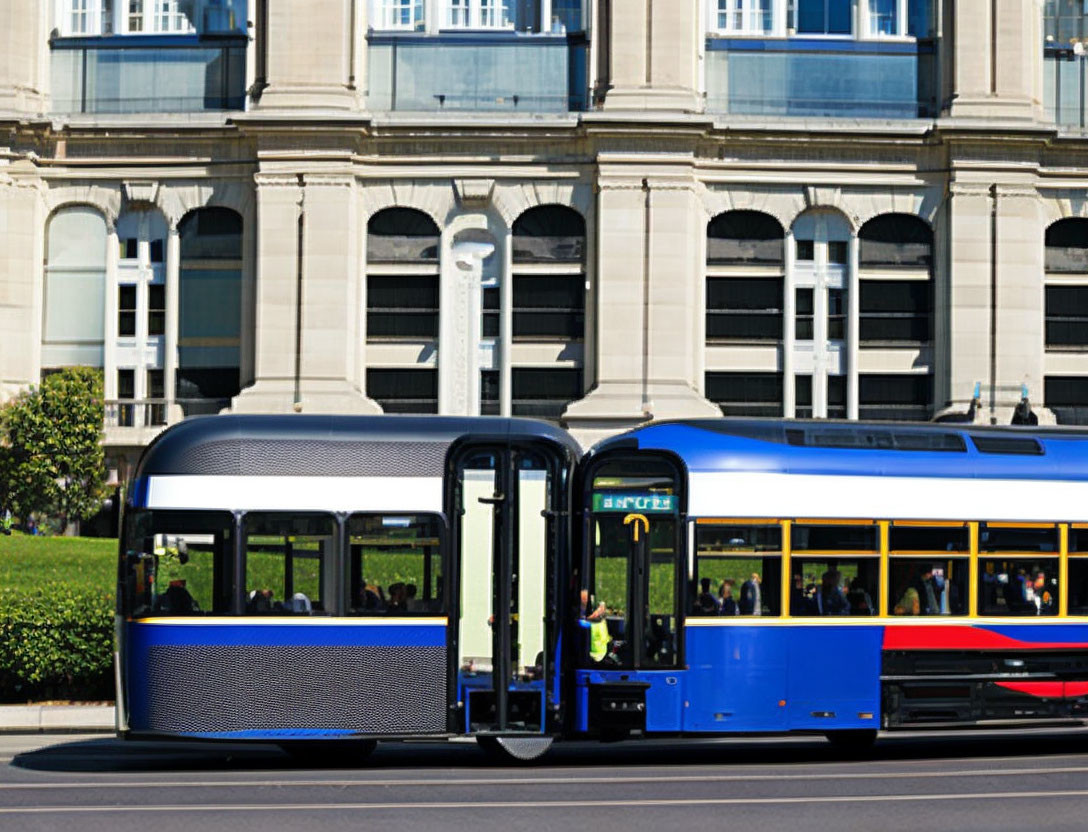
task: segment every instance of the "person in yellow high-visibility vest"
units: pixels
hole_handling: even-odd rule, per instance
[[[601,662],[607,654],[611,642],[606,619],[606,605],[602,601],[594,608],[590,610],[589,591],[582,589],[580,596],[580,617],[579,624],[589,630],[589,655],[593,662]]]

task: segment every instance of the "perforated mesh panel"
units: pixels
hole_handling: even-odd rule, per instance
[[[304,646],[229,646],[153,646],[148,650],[148,730],[170,732],[215,732],[306,729],[345,729],[374,734],[437,733],[446,730],[446,651],[444,647]]]
[[[196,473],[208,475],[378,476],[441,476],[449,442],[358,442],[313,440],[247,439],[243,440],[231,439],[198,444],[184,451],[177,460],[177,473]]]

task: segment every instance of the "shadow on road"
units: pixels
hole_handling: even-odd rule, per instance
[[[613,773],[622,767],[759,766],[833,762],[970,759],[974,757],[1031,758],[1088,752],[1088,732],[1084,729],[1042,731],[1013,729],[1001,732],[882,736],[874,747],[863,754],[850,754],[834,749],[822,737],[736,738],[725,740],[660,740],[606,744],[581,742],[557,744],[536,766],[543,768],[607,768]],[[112,737],[52,745],[16,756],[11,764],[25,769],[60,772],[276,771],[300,769],[300,761],[272,745],[256,744],[122,741]],[[347,753],[322,756],[303,768],[316,770],[361,768],[387,771],[433,769],[469,769],[494,768],[497,762],[471,743],[382,743],[372,755],[361,760]]]

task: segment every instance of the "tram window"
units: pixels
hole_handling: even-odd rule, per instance
[[[1059,552],[1058,532],[1055,526],[1035,527],[1016,527],[984,523],[979,526],[979,552],[1006,552],[1027,553],[1040,552],[1055,553]]]
[[[337,531],[334,517],[322,514],[250,513],[243,520],[245,559],[245,614],[307,615],[326,611],[325,599],[332,596],[327,584],[331,577],[331,560]]]
[[[690,595],[689,613],[694,616],[735,615],[776,616],[781,614],[780,592],[781,582],[781,553],[782,534],[780,525],[701,525],[697,527],[696,549],[697,555],[694,587]]]
[[[796,556],[790,561],[791,572],[790,616],[866,616],[879,614],[880,563],[877,557],[863,557],[859,558],[818,556]]]
[[[852,525],[824,524],[816,525],[794,524],[791,530],[791,545],[793,551],[817,551],[822,552],[839,551],[879,553],[879,529],[875,524],[861,525]]]
[[[1071,553],[1088,553],[1088,528],[1084,528],[1070,527],[1068,533],[1068,551]]]
[[[395,615],[438,614],[444,612],[443,578],[444,574],[443,551],[440,519],[432,515],[373,515],[355,514],[348,519],[350,586],[349,613],[363,615],[391,614]],[[479,590],[489,591],[486,581]]]
[[[126,614],[136,617],[160,615],[200,615],[229,613],[231,604],[230,578],[235,524],[229,512],[211,512],[155,510],[130,512],[125,519],[123,558],[123,608]]]
[[[1068,562],[1068,612],[1072,615],[1088,615],[1088,558],[1070,558]],[[1069,536],[1072,537],[1072,529]]]
[[[961,552],[970,553],[970,535],[966,525],[943,527],[929,527],[893,525],[889,531],[889,547],[892,552],[917,553]]]
[[[979,614],[989,616],[1020,616],[1057,615],[1059,594],[1059,561],[1057,557],[1025,557],[1021,558],[979,558]]]
[[[965,558],[947,558],[934,554],[932,558],[904,557],[892,557],[889,561],[889,612],[896,616],[927,615],[966,615],[969,581],[969,560]]]

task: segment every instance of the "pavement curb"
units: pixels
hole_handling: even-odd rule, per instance
[[[83,733],[96,732],[111,733],[115,731],[115,708],[111,705],[4,705],[0,707],[0,733]]]

